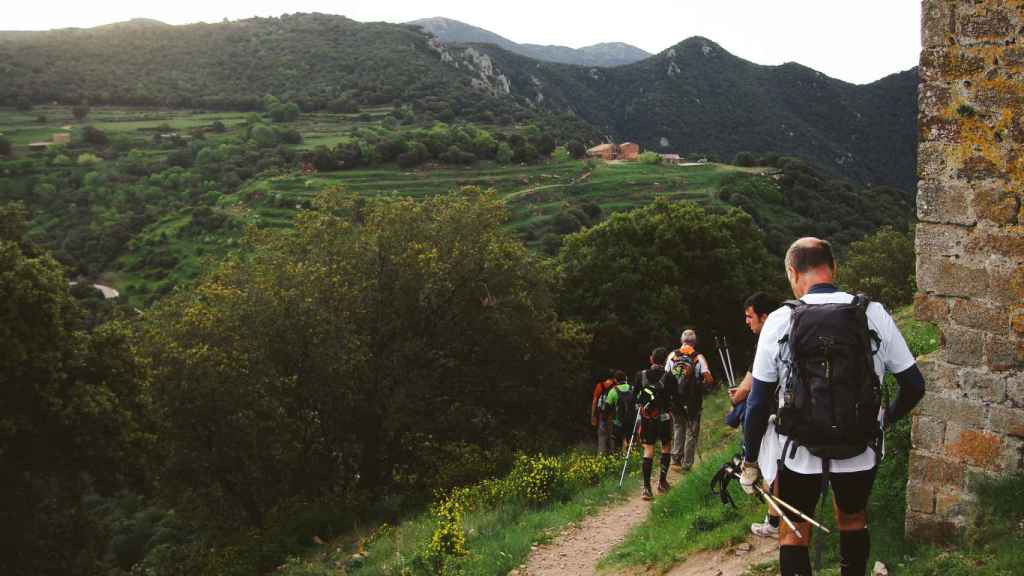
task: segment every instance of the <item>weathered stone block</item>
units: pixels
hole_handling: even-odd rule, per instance
[[[991,302],[1006,305],[1011,305],[1024,301],[1024,266],[1013,266],[1009,267],[992,263],[988,269],[988,274],[990,287],[988,297]]]
[[[985,351],[986,363],[993,371],[1007,371],[1019,367],[1024,367],[1024,363],[1018,357],[1018,341],[1005,336],[990,335],[986,338],[985,345]]]
[[[971,229],[960,225],[931,223],[920,223],[915,230],[915,247],[919,256],[962,256],[970,239]],[[921,200],[919,196],[919,212]]]
[[[947,438],[954,424],[976,428],[980,428],[985,425],[987,417],[984,406],[978,403],[949,397],[936,393],[926,393],[919,405],[919,415],[926,416],[947,421]]]
[[[919,256],[917,262],[917,279],[918,287],[926,292],[937,295],[977,297],[985,296],[988,292],[988,278],[984,270],[964,265],[952,258],[936,256],[919,249]]]
[[[945,223],[965,225],[970,225],[976,222],[973,199],[974,193],[972,187],[962,182],[956,181],[930,180],[921,180],[918,185],[917,206],[918,218],[924,222]]]
[[[959,367],[947,363],[941,360],[939,353],[933,353],[918,359],[917,364],[924,377],[928,392],[924,399],[931,401],[929,397],[948,397],[959,396],[960,392],[958,373]]]
[[[998,254],[1016,262],[1024,262],[1024,226],[1006,226],[1001,228],[991,229],[977,229],[971,236],[966,247],[968,252],[978,255]]]
[[[916,451],[911,453],[909,466],[911,478],[916,482],[932,485],[946,485],[957,487],[963,487],[967,467],[961,462],[954,462],[942,458],[932,457]]]
[[[1006,378],[1001,374],[991,372],[987,370],[965,369],[960,374],[961,389],[966,397],[977,402],[988,402],[1003,403],[1006,399]]]
[[[918,94],[919,114],[919,123],[929,118],[944,116],[951,105],[953,101],[954,93],[951,87],[945,83],[937,82],[933,82],[920,85]]]
[[[985,362],[985,348],[986,334],[973,329],[949,325],[940,328],[944,341],[945,357],[948,362],[963,366],[982,366]]]
[[[938,517],[933,514],[927,514],[908,512],[905,518],[905,529],[908,535],[915,539],[938,543],[943,543],[952,541],[958,533],[957,526],[952,520]]]
[[[982,180],[1004,178],[1005,174],[1001,166],[989,158],[982,155],[976,155],[965,159],[960,164],[956,173],[958,178],[969,180]]]
[[[1024,409],[1024,370],[1016,370],[1006,375],[1007,377],[1007,405],[1015,408]]]
[[[1009,47],[1003,51],[1002,56],[1003,63],[1007,66],[1011,67],[1014,66],[1024,66],[1024,47],[1018,47]]]
[[[949,302],[947,298],[931,296],[921,292],[915,293],[915,317],[919,320],[929,322],[939,323],[946,322],[949,316]],[[1024,313],[1022,313],[1022,328],[1024,328]]]
[[[921,180],[939,179],[951,176],[953,167],[950,165],[948,155],[950,146],[946,143],[938,142],[921,142],[918,147],[918,173]]]
[[[979,219],[988,220],[998,225],[1008,225],[1017,223],[1020,199],[1003,185],[995,187],[989,186],[981,186],[975,189],[970,202],[974,214]]]
[[[992,406],[990,409],[990,428],[995,432],[1018,438],[1024,438],[1024,409],[1016,408],[1008,406]]]
[[[907,486],[907,503],[910,511],[926,514],[934,514],[936,505],[935,498],[935,488],[932,486],[911,481]]]
[[[916,448],[937,452],[942,451],[944,444],[945,432],[946,426],[945,422],[936,418],[924,416],[915,416],[913,419],[911,432],[912,444]]]
[[[944,517],[959,516],[963,515],[966,503],[964,497],[963,491],[957,490],[940,489],[935,492],[935,513]]]
[[[1005,11],[997,8],[983,8],[977,13],[958,14],[959,26],[959,42],[964,45],[992,43],[1001,43],[1014,32],[1013,24]]]
[[[998,471],[1004,469],[1003,454],[1003,436],[984,431],[971,429],[960,430],[959,436],[954,439],[947,436],[946,455],[979,467],[991,470]]]
[[[1024,305],[1018,304],[1010,307],[1009,314],[1011,329],[1014,335],[1019,338],[1024,336]],[[915,312],[917,309],[917,305],[915,301]]]
[[[1024,441],[1015,437],[1006,437],[1002,445],[1002,452],[1000,456],[1001,464],[1001,471],[1008,474],[1014,474],[1024,469]]]
[[[991,305],[978,300],[960,299],[954,299],[952,307],[952,313],[950,318],[954,324],[995,334],[1006,334],[1009,318],[1007,306]]]
[[[943,0],[925,0],[922,4],[922,28],[921,39],[923,48],[933,48],[945,46],[953,43],[953,37],[956,31],[956,4]]]

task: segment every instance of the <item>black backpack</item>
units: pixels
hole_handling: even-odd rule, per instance
[[[698,364],[696,358],[696,351],[692,354],[686,353],[680,349],[674,351],[672,356],[673,362],[673,366],[671,373],[676,380],[677,385],[676,400],[678,404],[685,405],[689,403],[694,395],[702,393],[697,386],[701,385],[697,380],[697,372]]]
[[[869,327],[866,314],[869,298],[858,293],[851,303],[808,304],[798,300],[785,302],[792,310],[789,333],[780,340],[780,346],[789,346],[789,373],[783,389],[783,400],[777,414],[777,430],[818,457],[825,459],[844,459],[858,455],[881,436],[877,416],[881,401],[881,386],[874,369],[872,358],[880,339]]]

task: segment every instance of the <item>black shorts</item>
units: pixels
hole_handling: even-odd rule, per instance
[[[822,474],[800,474],[781,466],[776,480],[778,497],[795,507],[809,517],[813,518],[821,492]],[[877,469],[873,468],[866,471],[830,474],[830,483],[836,506],[845,513],[852,514],[862,512],[866,509],[873,485]],[[785,509],[786,516],[795,522],[802,521],[799,517]]]
[[[659,440],[664,445],[670,444],[672,440],[673,429],[671,417],[665,421],[658,418],[652,419],[642,418],[640,428],[640,437],[643,444],[656,444]]]

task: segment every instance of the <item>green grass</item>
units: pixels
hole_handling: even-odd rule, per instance
[[[609,475],[597,485],[577,491],[564,500],[556,500],[543,506],[532,506],[520,501],[507,501],[493,508],[466,512],[462,518],[468,555],[458,560],[459,573],[467,575],[503,575],[526,561],[534,545],[549,542],[566,526],[581,520],[601,508],[635,494],[638,488],[637,477],[639,458],[633,458],[625,487],[618,487],[618,472]],[[427,511],[395,526],[383,526],[364,536],[361,546],[352,534],[343,536],[324,552],[301,558],[292,559],[281,573],[285,576],[323,576],[337,574],[337,567],[348,560],[353,550],[363,548],[367,558],[358,566],[350,566],[346,573],[358,576],[371,575],[396,575],[410,573],[414,560],[429,543],[436,526],[436,519]]]

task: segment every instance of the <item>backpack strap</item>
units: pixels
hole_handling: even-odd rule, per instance
[[[873,356],[880,350],[881,342],[881,338],[875,330],[871,329],[870,325],[867,321],[867,310],[872,301],[869,296],[863,293],[857,293],[854,297],[852,303],[856,305],[861,312],[865,317],[865,324],[867,328],[870,340],[873,344],[869,353]]]

